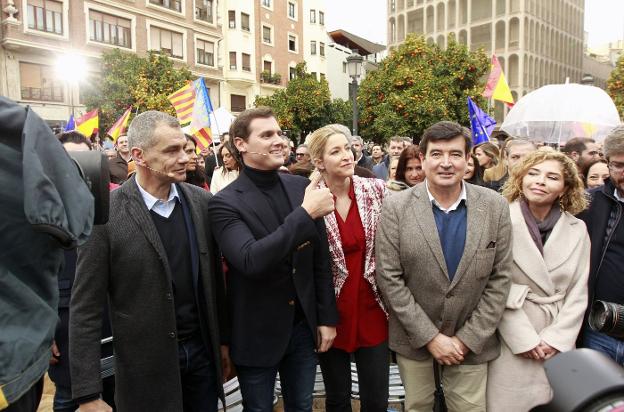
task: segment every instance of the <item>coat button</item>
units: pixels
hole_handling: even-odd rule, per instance
[[[168,334],[171,339],[172,337],[172,339],[176,337],[176,333],[175,332],[171,332]]]
[[[295,305],[295,301],[293,300],[289,300],[288,303],[290,306],[294,306]]]
[[[454,296],[452,292],[448,292],[446,295],[447,300],[448,298],[452,298]]]
[[[170,301],[172,300],[172,294],[170,293],[166,293],[166,299]]]
[[[293,268],[292,273],[294,276],[296,273],[296,268]]]

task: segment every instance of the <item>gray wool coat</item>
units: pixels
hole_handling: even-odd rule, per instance
[[[73,398],[79,398],[102,392],[100,366],[101,308],[109,297],[116,364],[116,406],[118,411],[183,411],[183,406],[176,331],[176,319],[170,270],[165,251],[156,228],[133,178],[111,193],[109,223],[94,227],[93,234],[87,243],[78,249],[77,269],[70,309],[70,354]],[[211,233],[206,205],[212,195],[197,187],[182,183],[177,186],[187,202],[196,233],[199,256],[199,280],[205,299],[199,306],[203,337],[212,351],[218,382],[221,382],[220,342],[224,341],[225,315],[223,276],[218,252]],[[218,386],[222,398],[222,386]]]
[[[470,350],[464,361],[465,364],[481,364],[496,358],[500,352],[500,345],[495,332],[504,310],[510,287],[510,272],[512,261],[511,245],[512,233],[508,204],[500,195],[491,190],[466,183],[467,230],[464,251],[454,277],[450,282],[430,200],[424,182],[409,189],[396,193],[385,201],[376,238],[377,283],[389,313],[389,347],[406,358],[417,360],[425,360],[431,357],[425,345],[439,333],[458,337]]]

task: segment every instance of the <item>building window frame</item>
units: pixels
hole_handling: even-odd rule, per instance
[[[314,9],[310,9],[310,23],[312,24],[316,24],[317,21],[316,16],[316,10]]]
[[[297,34],[292,32],[288,32],[286,33],[287,37],[288,52],[297,54],[299,53],[299,49],[298,45],[299,41],[299,38]],[[291,47],[291,41],[293,41],[294,47],[295,45],[294,51]]]
[[[186,18],[186,0],[161,0],[163,4],[167,2],[172,2],[179,1],[181,10],[177,11],[176,9],[172,9],[164,5],[157,4],[152,2],[155,2],[159,0],[146,0],[146,8],[155,10],[159,10],[176,16]],[[194,9],[193,12],[194,14]]]
[[[259,0],[262,8],[264,8],[273,11],[273,0]]]
[[[246,110],[247,98],[247,96],[233,93],[231,93],[230,96],[230,106],[231,112],[234,112],[239,113],[245,110]],[[238,98],[242,97],[243,104],[242,106],[238,105],[234,108],[233,101],[233,97],[235,97],[236,96]]]
[[[120,48],[124,50],[136,52],[136,15],[119,11],[119,10],[103,6],[95,3],[87,2],[84,3],[85,25],[86,28],[85,33],[85,43],[89,45],[93,45],[110,48]],[[89,12],[90,10],[126,19],[131,20],[131,47],[129,48],[111,44],[95,41],[90,39],[90,23]]]
[[[295,0],[288,0],[286,1],[287,15],[288,19],[295,21],[298,21],[298,2]]]
[[[197,6],[198,2],[203,2],[203,0],[193,0],[193,21],[202,24],[207,25],[212,27],[216,27],[216,16],[217,18],[216,11],[215,0],[208,0],[211,4],[210,8],[211,8],[210,16],[212,17],[211,21],[204,20],[197,17],[198,13],[198,10],[203,10]]]
[[[323,26],[325,25],[324,18],[324,12],[319,10],[318,15],[318,17],[319,25]]]
[[[234,10],[228,10],[228,28],[231,29],[236,29],[236,11]]]
[[[325,43],[323,42],[319,42],[319,54],[321,57],[325,57]]]
[[[237,63],[237,52],[235,51],[230,51],[228,54],[228,66],[230,71],[237,71],[238,66]],[[234,58],[233,62],[234,62],[232,65],[232,57],[234,57]]]
[[[26,101],[46,102],[63,103],[65,102],[65,82],[64,82],[53,75],[47,80],[52,80],[53,86],[49,88],[53,97],[55,95],[54,90],[58,89],[60,93],[59,98],[43,99],[43,91],[47,88],[41,87],[39,89],[31,88],[28,95],[24,98],[24,87],[22,87],[23,82],[22,75],[22,64],[34,66],[38,66],[40,78],[39,81],[42,86],[45,80],[42,76],[43,73],[48,73],[52,74],[56,72],[53,67],[49,65],[26,61],[18,61],[18,68],[20,77],[19,81],[20,93],[20,99]],[[39,90],[39,97],[33,97],[33,90]]]
[[[62,10],[61,15],[61,20],[62,32],[60,33],[50,32],[29,27],[30,12],[29,7],[29,0],[22,0],[23,31],[23,33],[52,38],[69,40],[69,0],[53,0],[61,5]]]
[[[262,44],[270,46],[274,46],[274,26],[263,22],[262,24],[262,28],[261,37]],[[266,42],[265,40],[264,31],[265,27],[269,29],[270,38],[270,42]]]
[[[241,25],[241,30],[245,31],[246,32],[251,32],[251,18],[250,14],[243,12],[240,13]],[[244,21],[244,16],[246,16],[247,22],[247,23],[245,26]]]
[[[187,30],[181,27],[168,25],[157,21],[151,20],[146,20],[147,36],[147,50],[161,51],[163,49],[156,49],[151,43],[151,36],[152,28],[156,28],[161,30],[165,30],[173,33],[182,34],[182,57],[167,56],[173,60],[182,62],[187,63],[187,58],[188,54],[187,47]]]
[[[313,56],[317,54],[317,43],[315,40],[311,40],[310,43],[310,54],[313,55]]]
[[[242,71],[250,73],[252,71],[251,66],[251,54],[242,52],[241,55],[241,67]],[[245,57],[247,57],[248,61],[248,66],[245,65]]]
[[[195,35],[194,38],[194,46],[195,64],[199,66],[213,68],[217,68],[217,39],[212,39],[207,37]],[[213,45],[212,60],[212,65],[208,63],[204,63],[200,62],[200,55],[199,42],[210,43]],[[204,54],[209,55],[209,53],[206,53],[204,48]]]

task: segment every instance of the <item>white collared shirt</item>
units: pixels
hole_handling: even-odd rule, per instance
[[[430,202],[437,207],[442,211],[447,214],[455,210],[459,207],[461,201],[467,199],[466,194],[466,190],[464,182],[462,180],[461,185],[462,189],[458,198],[452,205],[447,208],[442,207],[432,194],[429,189],[428,182],[426,178],[425,180],[426,189]]]
[[[155,197],[143,189],[135,178],[135,181],[145,204],[150,211],[152,210],[159,215],[167,219],[172,213],[175,207],[176,203],[179,199],[179,196],[176,185],[172,183],[171,186],[169,196],[166,202],[163,201]]]
[[[624,198],[620,196],[617,187],[614,192],[614,195],[616,199],[620,202],[624,202]]]

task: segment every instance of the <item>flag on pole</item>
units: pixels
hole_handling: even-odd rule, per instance
[[[128,108],[123,114],[111,127],[108,131],[107,135],[111,136],[116,143],[117,138],[121,135],[126,131],[132,107],[128,107]]]
[[[504,102],[509,108],[513,107],[514,103],[513,97],[500,64],[496,56],[493,54],[491,64],[491,72],[488,78],[483,96]]]
[[[194,110],[195,96],[195,89],[194,85],[197,81],[193,82],[189,82],[183,87],[169,96],[167,97],[174,107],[178,119],[181,125],[185,125],[191,122]]]
[[[475,104],[470,97],[467,98],[471,127],[473,138],[473,145],[475,145],[489,141],[489,137],[494,129],[497,121],[491,117]]]
[[[199,78],[193,82],[194,93],[195,97],[192,113],[192,119],[190,125],[191,132],[196,139],[197,145],[201,149],[209,148],[208,147],[212,141],[211,132],[211,127],[210,114],[214,112],[203,78]]]
[[[75,122],[73,114],[69,116],[69,118],[67,123],[64,129],[64,132],[71,131],[75,129]]]
[[[92,111],[85,114],[81,117],[75,120],[76,128],[81,133],[89,139],[93,133],[97,133],[99,130],[99,125],[98,108]]]

